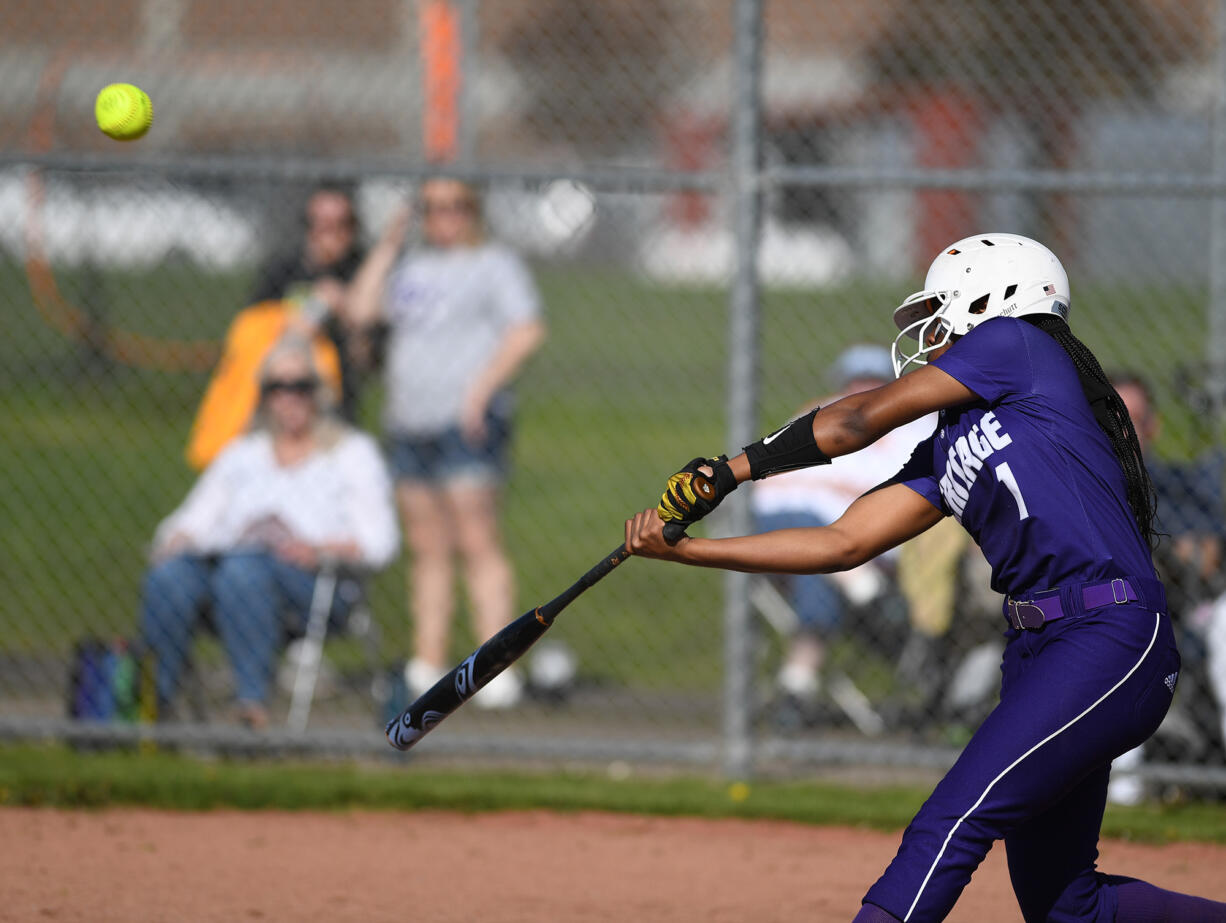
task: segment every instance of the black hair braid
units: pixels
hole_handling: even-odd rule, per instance
[[[1099,425],[1107,436],[1125,475],[1127,500],[1143,537],[1152,549],[1156,538],[1154,522],[1156,507],[1156,495],[1145,464],[1137,435],[1126,407],[1094,355],[1072,332],[1067,323],[1057,315],[1032,315],[1024,318],[1053,337],[1073,361],[1084,393]]]

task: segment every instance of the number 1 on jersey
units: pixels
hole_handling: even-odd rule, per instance
[[[1019,521],[1028,518],[1028,510],[1017,481],[1006,461],[995,467],[994,471],[999,482],[1005,485],[1013,496],[1017,504],[1019,512]]]

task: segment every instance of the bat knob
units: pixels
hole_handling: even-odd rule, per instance
[[[677,542],[686,535],[686,526],[678,522],[670,521],[663,526],[663,536],[666,542],[671,545]]]

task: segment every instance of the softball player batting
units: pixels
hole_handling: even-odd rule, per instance
[[[1005,596],[1006,644],[999,703],[905,831],[897,855],[868,893],[854,923],[943,920],[995,840],[1004,839],[1012,883],[1026,921],[1226,921],[1226,905],[1171,892],[1138,880],[1104,875],[1094,869],[1111,760],[1152,735],[1169,707],[1180,667],[1162,587],[1151,564],[1154,500],[1132,423],[1096,359],[1067,326],[1071,298],[1066,273],[1055,255],[1035,240],[993,232],[955,242],[933,261],[923,290],[895,310],[894,362],[897,381],[838,401],[791,422],[732,458],[695,459],[671,478],[657,510],[642,511],[626,524],[627,548],[634,554],[695,565],[751,572],[826,573],[855,567],[953,515],[969,531],[993,567],[992,586]],[[685,538],[684,528],[706,515],[740,482],[819,463],[864,447],[895,428],[937,410],[937,428],[893,479],[864,495],[832,526],[720,539]]]

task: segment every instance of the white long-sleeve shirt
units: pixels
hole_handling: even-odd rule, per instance
[[[235,439],[202,474],[182,504],[158,526],[154,547],[175,533],[187,536],[194,549],[205,553],[232,550],[244,544],[256,526],[277,521],[295,538],[314,545],[352,541],[360,550],[360,564],[373,570],[390,564],[400,545],[391,478],[375,441],[363,432],[348,429],[334,446],[316,451],[295,465],[283,466],[275,459],[271,435],[262,431]]]

